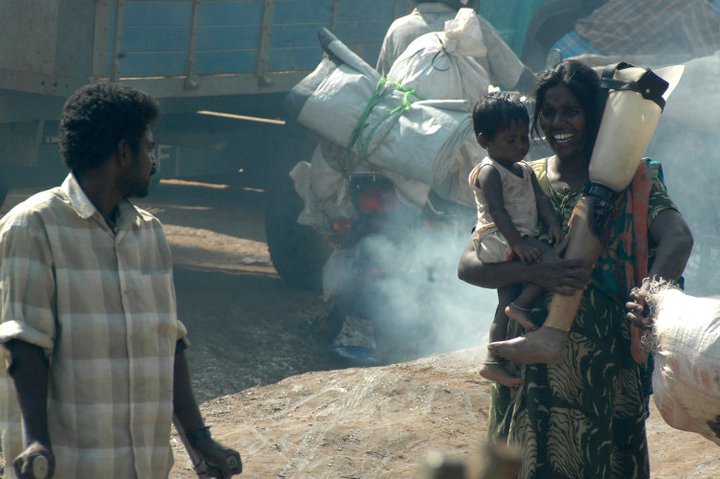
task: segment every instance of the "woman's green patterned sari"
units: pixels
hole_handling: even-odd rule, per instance
[[[488,424],[490,438],[520,445],[522,452],[521,478],[545,479],[570,478],[600,479],[607,478],[629,479],[650,477],[645,427],[648,392],[643,388],[644,366],[639,366],[630,355],[629,322],[625,317],[624,305],[630,288],[642,279],[635,271],[647,270],[647,264],[637,269],[636,252],[648,262],[647,225],[662,211],[675,208],[665,189],[659,163],[646,160],[641,166],[643,181],[637,179],[621,196],[612,222],[609,246],[602,253],[569,334],[566,359],[556,365],[511,366],[523,379],[523,385],[517,389],[493,385]],[[565,228],[580,193],[561,194],[551,189],[546,176],[547,158],[532,163],[540,184],[551,200]],[[532,311],[533,319],[539,326],[546,316],[549,294]],[[507,338],[523,334],[524,330],[511,320]],[[649,205],[643,215],[636,214],[633,209],[639,199]],[[638,226],[638,215],[644,223]]]

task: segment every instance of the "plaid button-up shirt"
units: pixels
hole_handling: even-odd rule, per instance
[[[575,30],[583,37],[589,40],[593,47],[609,55],[636,54],[656,55],[660,54],[683,53],[691,57],[711,55],[720,48],[720,24],[716,11],[708,0],[610,0],[590,15],[576,23]]]
[[[121,202],[115,230],[111,229],[83,192],[73,175],[69,175],[61,186],[36,194],[10,211],[0,222],[0,342],[16,338],[43,348],[48,358],[50,379],[48,401],[50,438],[56,461],[56,478],[166,478],[172,465],[172,456],[169,445],[172,405],[174,355],[177,341],[185,336],[185,328],[177,319],[170,250],[161,225],[155,217],[125,201]]]

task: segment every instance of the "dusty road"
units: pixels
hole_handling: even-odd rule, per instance
[[[264,239],[264,193],[237,185],[225,188],[212,184],[182,184],[163,182],[150,196],[139,203],[157,215],[165,226],[173,251],[179,316],[190,332],[191,347],[189,353],[196,393],[200,401],[243,390],[256,385],[273,383],[292,375],[308,371],[337,367],[324,353],[326,345],[320,330],[327,315],[327,305],[316,293],[294,289],[286,285],[273,268]]]

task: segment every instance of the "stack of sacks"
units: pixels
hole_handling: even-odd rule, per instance
[[[445,23],[444,31],[427,33],[415,39],[395,61],[387,75],[390,79],[416,91],[417,95],[422,98],[443,99],[461,99],[466,100],[470,109],[486,94],[491,86],[490,76],[483,66],[477,61],[487,55],[480,24],[474,9],[464,8],[459,10],[455,18]],[[475,205],[471,188],[467,181],[468,175],[472,169],[487,154],[476,142],[474,132],[470,133],[456,154],[454,163],[445,179],[432,185],[436,192],[443,198],[472,207]]]
[[[301,123],[331,142],[349,149],[348,159],[356,159],[361,163],[366,162],[381,170],[387,170],[430,185],[444,181],[453,167],[455,153],[473,128],[467,103],[463,100],[421,100],[401,86],[381,81],[378,73],[351,51],[327,30],[323,29],[320,34],[321,43],[326,53],[317,69],[298,83],[289,93],[286,99],[287,110]]]
[[[299,219],[301,223],[324,231],[331,220],[338,217],[352,218],[353,213],[348,194],[347,174],[359,170],[382,170],[394,184],[401,198],[411,205],[424,206],[431,189],[447,200],[473,207],[474,201],[467,179],[468,172],[487,154],[476,142],[472,129],[471,108],[490,88],[489,75],[476,59],[486,55],[480,23],[472,9],[461,9],[455,19],[447,22],[444,31],[429,33],[416,39],[394,63],[384,87],[377,73],[326,30],[321,31],[320,38],[326,54],[319,67],[288,94],[287,105],[300,122],[321,134],[326,139],[315,150],[311,163],[300,162],[292,172],[298,192],[305,202],[305,208]],[[353,143],[351,138],[358,130],[362,141]],[[406,108],[389,114],[405,101]],[[369,110],[365,107],[373,101],[375,105]],[[365,124],[356,131],[359,122]]]

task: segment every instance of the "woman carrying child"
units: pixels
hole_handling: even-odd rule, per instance
[[[519,446],[522,456],[520,479],[560,478],[648,478],[650,474],[645,424],[647,413],[647,366],[633,361],[630,348],[630,322],[626,318],[625,304],[631,289],[647,275],[677,280],[685,267],[692,247],[692,236],[684,220],[667,193],[659,164],[648,160],[641,162],[630,186],[620,194],[613,211],[609,238],[595,265],[580,260],[560,259],[553,250],[538,262],[482,263],[470,243],[461,257],[458,273],[462,280],[482,287],[499,288],[523,282],[535,283],[551,293],[568,294],[584,289],[582,301],[569,333],[562,332],[565,342],[561,360],[554,364],[512,364],[522,379],[522,384],[518,389],[496,384],[492,387],[488,432],[491,439],[504,440]],[[532,163],[540,185],[546,193],[566,229],[570,214],[589,180],[589,164],[597,130],[595,97],[599,87],[599,77],[590,67],[575,61],[564,61],[540,75],[536,94],[534,126],[541,131],[555,155]],[[535,326],[540,326],[546,316],[549,294],[534,304],[530,315]],[[525,334],[518,322],[508,323],[508,338]],[[533,353],[527,347],[522,354]]]

